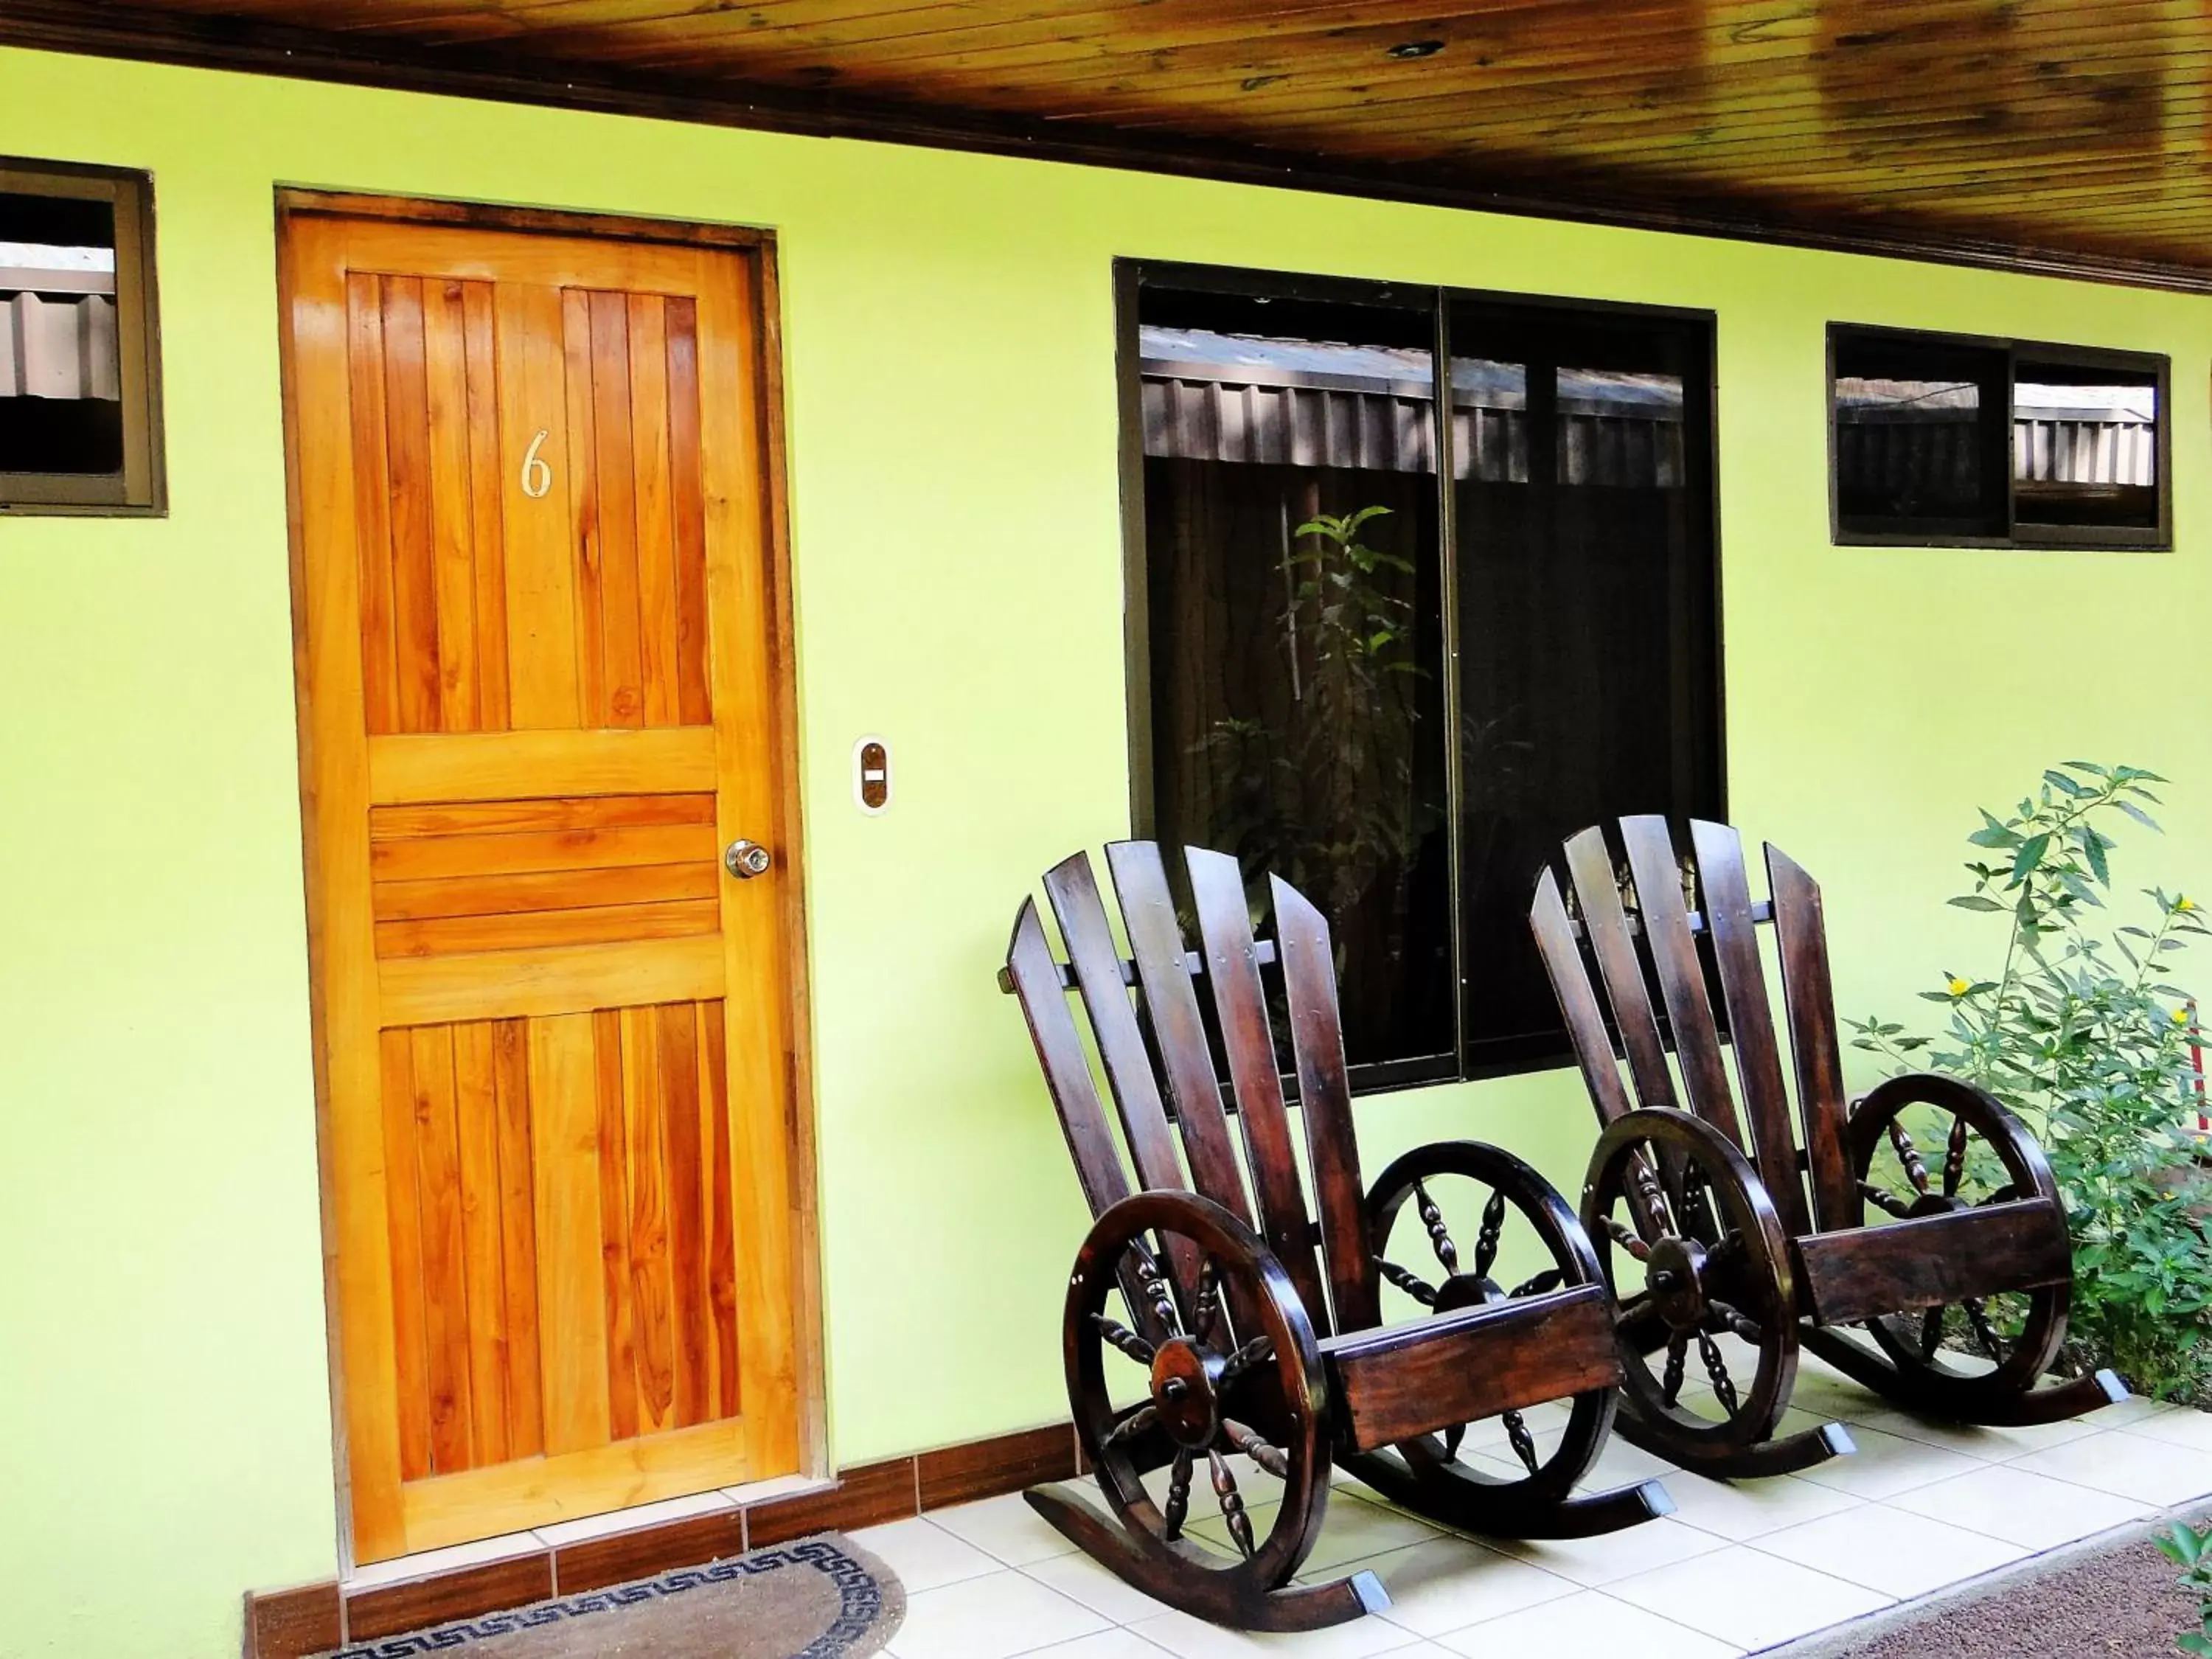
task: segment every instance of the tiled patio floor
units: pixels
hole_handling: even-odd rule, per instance
[[[1332,1576],[1353,1564],[1376,1571],[1394,1604],[1381,1614],[1308,1636],[1249,1637],[1196,1621],[1129,1589],[1077,1553],[1012,1495],[853,1534],[896,1571],[908,1589],[909,1613],[889,1650],[894,1659],[1159,1659],[1276,1652],[1338,1659],[1367,1656],[1526,1655],[1545,1659],[1718,1659],[1771,1648],[2212,1492],[2212,1417],[2134,1400],[2072,1424],[2025,1430],[1959,1430],[1908,1419],[1808,1357],[1800,1373],[1798,1407],[1849,1423],[1859,1452],[1801,1474],[1729,1486],[1689,1476],[1616,1442],[1597,1471],[1607,1482],[1662,1474],[1678,1513],[1610,1537],[1557,1544],[1476,1543],[1391,1509],[1341,1476],[1308,1571]],[[1267,1476],[1249,1469],[1239,1477],[1263,1534]]]

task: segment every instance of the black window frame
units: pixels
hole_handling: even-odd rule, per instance
[[[51,516],[166,517],[167,499],[161,380],[153,179],[143,170],[0,155],[0,192],[101,201],[112,204],[116,242],[115,303],[123,444],[121,468],[112,474],[0,471],[0,517]]]
[[[2163,552],[2172,550],[2171,357],[2165,354],[2035,340],[1831,321],[1826,328],[1826,380],[1828,486],[1831,541],[1837,546],[1945,547]],[[1984,441],[2002,455],[2006,528],[2003,535],[1977,535],[1930,527],[1881,531],[1852,527],[1844,522],[1838,468],[1839,441],[1836,366],[1838,340],[1849,337],[1945,350],[2000,354],[2003,357],[2005,392],[2000,425]],[[2021,521],[2013,458],[2014,400],[2022,362],[2087,369],[2102,369],[2154,378],[2157,410],[2154,434],[2156,471],[2156,526],[2083,526]]]
[[[1139,295],[1146,286],[1262,300],[1286,299],[1428,310],[1433,322],[1437,385],[1449,385],[1450,314],[1455,302],[1473,302],[1691,325],[1706,331],[1703,384],[1686,386],[1686,424],[1702,404],[1703,463],[1711,520],[1711,749],[1717,811],[1726,819],[1729,772],[1718,414],[1717,313],[1711,309],[1378,279],[1308,275],[1279,270],[1120,257],[1113,264],[1120,499],[1123,548],[1125,699],[1132,829],[1139,838],[1155,835],[1152,654]],[[1467,1028],[1467,974],[1463,896],[1463,757],[1457,742],[1446,744],[1453,1046],[1447,1053],[1353,1065],[1348,1079],[1354,1096],[1553,1070],[1575,1062],[1564,1024],[1552,1031],[1472,1045]],[[1445,707],[1461,707],[1453,434],[1437,399],[1437,518]]]

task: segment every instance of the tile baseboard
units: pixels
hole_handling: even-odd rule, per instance
[[[732,1508],[625,1528],[617,1514],[599,1534],[470,1565],[356,1587],[331,1581],[246,1595],[245,1659],[293,1659],[456,1618],[474,1617],[726,1557],[813,1533],[856,1529],[1075,1476],[1083,1463],[1073,1425],[1064,1422],[843,1469],[833,1481],[740,1498],[746,1489],[731,1489]]]

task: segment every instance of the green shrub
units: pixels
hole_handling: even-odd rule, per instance
[[[1856,1047],[1884,1054],[1902,1068],[1934,1068],[1978,1084],[2020,1115],[2042,1141],[2068,1205],[2076,1267],[2071,1328],[2075,1343],[2118,1370],[2142,1392],[2198,1397],[2212,1382],[2212,1256],[2203,1220],[2208,1190],[2194,1133],[2197,1104],[2190,1048],[2191,1002],[2171,971],[2188,940],[2208,932],[2196,900],[2148,889],[2147,925],[2119,924],[2107,906],[2115,830],[2124,818],[2155,832],[2156,773],[2072,762],[2045,773],[2037,793],[2002,819],[1985,810],[1973,835],[1972,887],[1951,904],[2004,920],[2007,933],[1999,965],[1986,975],[1945,974],[1943,988],[1920,994],[1948,1012],[1941,1035],[1910,1035],[1903,1023],[1851,1022]]]
[[[2175,1643],[2181,1650],[2203,1659],[2212,1659],[2212,1528],[2203,1532],[2183,1523],[2175,1523],[2169,1531],[2154,1540],[2160,1550],[2185,1570],[2177,1583],[2184,1589],[2195,1592],[2199,1598],[2200,1628],[2180,1634]]]

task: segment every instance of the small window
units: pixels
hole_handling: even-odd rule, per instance
[[[158,513],[164,506],[155,362],[150,189],[145,174],[0,159],[0,513]]]
[[[1569,833],[1626,812],[1721,817],[1721,736],[1712,480],[1711,319],[1706,315],[1173,266],[1123,266],[1123,341],[1134,817],[1142,835],[1234,852],[1252,882],[1272,871],[1297,884],[1330,917],[1353,1086],[1362,1090],[1548,1066],[1568,1057],[1558,1009],[1528,936],[1527,910],[1538,872]]]
[[[2171,544],[2167,490],[2166,359],[2147,355],[1836,325],[1830,330],[1834,532],[1838,543],[2166,547]]]

